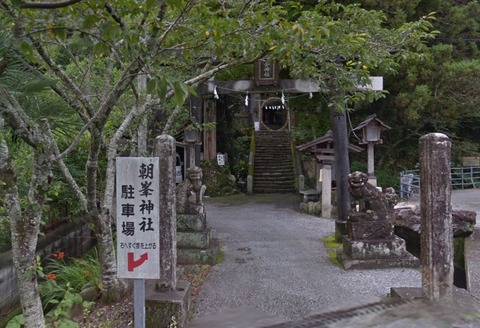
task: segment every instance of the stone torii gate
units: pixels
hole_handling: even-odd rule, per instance
[[[261,103],[267,99],[262,99],[262,94],[277,93],[302,93],[307,94],[322,91],[315,81],[307,79],[279,79],[278,74],[278,64],[270,64],[266,61],[261,61],[255,64],[255,80],[219,81],[207,81],[199,87],[199,94],[202,98],[197,98],[191,106],[196,107],[197,115],[197,121],[202,116],[205,123],[216,121],[216,115],[214,97],[224,94],[240,93],[248,97],[248,103],[246,104],[253,115],[252,120],[252,125],[261,120]],[[203,137],[203,143],[204,159],[211,160],[216,158],[216,131],[214,129],[209,131],[205,131]],[[266,64],[271,70],[265,69]],[[204,109],[199,112],[200,108]]]

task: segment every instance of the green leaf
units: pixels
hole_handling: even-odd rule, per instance
[[[173,85],[174,96],[173,97],[175,102],[177,106],[182,106],[188,96],[188,92],[186,91],[184,86],[185,84],[179,82],[175,82]]]
[[[109,47],[103,42],[99,42],[93,47],[93,51],[97,56],[101,56],[109,51]]]
[[[78,328],[79,326],[76,322],[69,320],[65,320],[65,319],[58,322],[57,323],[55,327],[60,328]]]
[[[147,81],[147,93],[152,94],[156,92],[157,90],[157,84],[158,80],[156,78],[152,78]]]
[[[168,91],[169,85],[168,81],[165,79],[160,79],[162,80],[158,81],[157,90],[157,94],[160,99],[163,100],[165,99]]]
[[[189,85],[185,85],[186,87],[187,93],[188,91],[191,95],[196,96],[197,96],[197,92],[196,89]]]
[[[55,35],[57,37],[62,40],[66,40],[67,30],[66,28],[55,28],[54,27],[53,32]]]
[[[98,23],[98,16],[94,15],[89,15],[84,19],[83,26],[85,28],[89,28],[93,26],[97,21]]]
[[[25,318],[23,314],[16,316],[8,322],[6,328],[20,328],[24,325],[25,321]]]
[[[61,328],[78,328],[79,326],[76,322],[69,320],[63,320],[59,322],[56,327]]]

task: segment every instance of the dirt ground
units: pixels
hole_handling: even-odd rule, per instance
[[[134,323],[133,296],[133,291],[126,294],[119,302],[109,305],[104,305],[98,302],[89,310],[80,315],[75,318],[75,321],[79,324],[81,328],[124,328],[133,327]],[[202,287],[203,283],[210,272],[211,266],[207,265],[192,265],[188,266],[178,266],[178,276],[180,280],[186,280],[191,283],[192,295],[192,309],[195,305],[195,300]]]

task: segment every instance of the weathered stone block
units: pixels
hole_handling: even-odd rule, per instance
[[[396,236],[390,239],[376,240],[358,240],[352,241],[346,236],[343,237],[343,249],[337,253],[337,258],[342,265],[344,269],[374,269],[400,267],[418,267],[420,263],[419,259],[415,257],[406,251],[405,242],[404,240]]]
[[[183,214],[177,213],[177,230],[180,231],[202,231],[206,229],[206,215],[205,213],[197,214]]]
[[[348,235],[351,240],[364,240],[366,239],[371,240],[391,238],[393,237],[393,224],[387,221],[381,220],[383,221],[362,221],[356,222],[348,221],[347,226],[348,231]]]
[[[217,241],[213,240],[210,244],[208,249],[187,249],[177,248],[177,262],[184,265],[193,264],[205,264],[214,265],[219,251],[219,246]]]
[[[343,244],[343,248],[344,254],[352,258],[357,259],[387,258],[394,257],[402,257],[406,252],[405,240],[396,236],[390,239],[366,240],[351,240],[347,237],[344,237]]]
[[[468,237],[473,233],[476,223],[476,212],[465,210],[452,210],[452,219],[453,237]],[[394,223],[397,228],[404,228],[412,231],[420,236],[421,230],[421,223],[420,210],[419,208],[405,207],[400,207],[395,209],[395,221]]]
[[[203,231],[186,232],[180,231],[177,232],[177,248],[182,248],[205,249],[209,247],[211,240],[211,229],[207,229]]]
[[[155,289],[156,280],[147,280],[146,285],[145,313],[146,315],[146,327],[165,328],[169,327],[174,319],[178,327],[183,327],[185,323],[191,304],[191,296],[190,283],[186,281],[178,281],[176,290],[168,292],[161,292]]]

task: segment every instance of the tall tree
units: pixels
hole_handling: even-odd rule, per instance
[[[0,195],[10,220],[13,260],[22,308],[26,321],[26,327],[44,327],[43,309],[38,292],[36,253],[37,240],[46,194],[50,184],[54,149],[50,136],[50,130],[47,119],[35,122],[31,120],[15,95],[23,95],[28,94],[29,85],[38,83],[39,79],[16,55],[12,48],[7,34],[0,32],[0,56],[2,65],[0,71],[0,174],[1,180]],[[30,163],[31,173],[28,193],[24,195],[18,186],[18,169],[13,166],[13,160],[7,142],[5,138],[9,135],[29,145],[33,154],[32,163]]]
[[[56,82],[52,89],[75,111],[85,124],[78,136],[88,130],[89,150],[85,178],[86,193],[82,192],[77,182],[68,177],[72,187],[85,202],[88,215],[95,228],[103,274],[103,297],[106,301],[118,299],[122,285],[116,276],[116,266],[111,228],[112,218],[114,162],[119,141],[135,118],[145,113],[152,104],[158,104],[172,98],[176,106],[164,130],[169,131],[181,109],[181,105],[193,86],[209,78],[220,70],[245,62],[250,62],[262,53],[265,35],[271,29],[276,29],[277,14],[270,1],[243,3],[234,1],[220,4],[215,1],[147,1],[143,3],[136,1],[119,1],[69,2],[68,6],[47,10],[45,6],[14,5],[2,0],[2,6],[15,22],[14,29],[19,48],[23,50],[26,58],[44,74]],[[139,93],[133,82],[139,74],[150,74],[148,89],[159,98],[132,110],[122,111],[122,101],[126,108]],[[107,150],[108,164],[106,172],[102,168],[101,164],[103,150]],[[65,157],[73,148],[79,137],[61,154],[57,151],[57,158]],[[107,133],[112,123],[118,126],[116,133]]]

